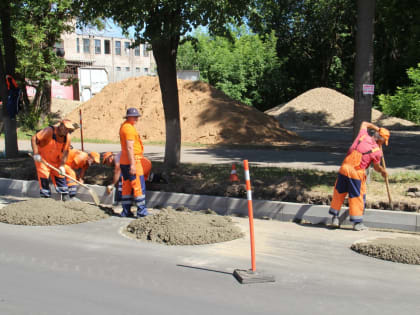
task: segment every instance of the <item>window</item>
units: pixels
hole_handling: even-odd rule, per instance
[[[144,72],[147,73],[148,73],[149,69],[148,68],[144,68]]]
[[[128,73],[130,71],[130,67],[127,67],[125,68]]]
[[[86,53],[90,53],[90,39],[83,39],[83,52]]]
[[[136,46],[134,50],[135,57],[136,56],[140,56],[140,46]]]
[[[115,41],[115,54],[117,55],[121,55],[121,41]]]
[[[145,44],[143,46],[143,56],[145,57],[149,57],[149,45]]]
[[[140,67],[136,67],[136,72],[140,72]]]
[[[121,71],[121,67],[116,67],[116,71]]]
[[[76,49],[77,53],[80,53],[80,42],[78,37],[76,40]]]
[[[101,54],[101,41],[96,39],[95,40],[95,54]]]
[[[111,52],[110,44],[110,40],[104,40],[104,53],[106,54],[110,54]]]
[[[128,56],[130,52],[130,43],[128,42],[124,42],[124,46],[125,54],[126,55]]]

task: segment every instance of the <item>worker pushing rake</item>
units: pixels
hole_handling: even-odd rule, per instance
[[[368,122],[362,122],[358,135],[351,146],[340,168],[338,176],[334,188],[333,196],[329,212],[332,216],[332,226],[339,228],[340,224],[339,213],[345,198],[348,195],[350,221],[354,223],[353,229],[359,231],[367,229],[363,222],[363,217],[366,200],[366,170],[372,162],[374,170],[380,173],[387,182],[387,173],[385,167],[380,165],[383,155],[382,148],[382,144],[388,145],[390,133],[386,128],[380,128],[373,124]],[[367,129],[371,129],[375,131],[373,136],[369,135]]]

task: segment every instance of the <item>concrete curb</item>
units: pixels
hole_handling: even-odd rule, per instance
[[[211,209],[222,215],[229,215],[248,216],[247,199],[199,195],[193,195],[178,193],[147,191],[147,203],[148,207],[164,206],[171,206],[175,208],[180,206],[184,206],[193,210]],[[258,200],[253,200],[254,218],[269,218],[281,221],[305,221],[314,224],[321,224],[329,222],[331,216],[328,214],[329,206],[302,204],[276,201]],[[366,209],[364,217],[364,222],[366,226],[376,228],[393,229],[414,232],[420,232],[420,214],[407,212],[383,210]],[[0,195],[10,195],[20,197],[39,197],[39,186],[37,181],[26,181],[0,178]],[[92,185],[87,185],[96,192],[99,197],[101,204],[112,205],[112,196],[106,194],[106,189],[104,186]],[[83,201],[92,202],[92,199],[86,188],[80,187],[76,196]],[[352,224],[348,219],[348,209],[343,209],[340,219],[341,224]]]

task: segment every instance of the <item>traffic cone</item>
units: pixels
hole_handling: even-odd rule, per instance
[[[234,164],[232,164],[232,167],[230,175],[230,182],[239,182],[239,179],[237,175],[236,169],[236,165]]]

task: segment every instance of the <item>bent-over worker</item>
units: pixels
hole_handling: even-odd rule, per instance
[[[118,192],[116,200],[117,202],[121,200],[122,183],[121,176],[120,162],[121,152],[116,153],[108,152],[103,153],[103,164],[114,168],[113,180],[111,184],[107,186],[107,193],[110,194],[115,186],[117,185]],[[168,181],[164,178],[162,174],[156,173],[151,172],[152,164],[150,160],[143,156],[141,162],[143,168],[144,176],[146,182],[157,183],[168,183]]]
[[[362,222],[366,199],[366,175],[365,171],[373,161],[373,169],[380,173],[384,178],[388,175],[386,171],[380,164],[382,156],[382,143],[388,144],[390,133],[386,128],[380,128],[373,124],[368,122],[362,122],[359,132],[356,138],[347,153],[347,155],[342,164],[335,185],[333,195],[329,212],[332,216],[332,225],[339,228],[340,222],[338,217],[342,205],[347,194],[348,194],[350,221],[354,222],[353,229],[357,231],[368,229]],[[373,136],[369,135],[367,129],[373,129],[375,132]]]
[[[100,162],[100,157],[99,153],[93,151],[89,153],[74,149],[70,149],[69,152],[65,167],[66,174],[76,179],[82,183],[84,182],[84,177],[87,169],[94,163],[99,164]],[[74,198],[76,196],[77,188],[77,183],[67,178],[67,182],[69,193],[70,198]],[[76,170],[80,170],[80,174],[76,174]]]
[[[137,122],[140,115],[136,108],[128,108],[125,117],[125,122],[121,125],[119,133],[120,136],[121,150],[120,166],[123,180],[122,187],[122,195],[121,197],[123,210],[120,216],[131,216],[131,206],[133,198],[137,208],[137,217],[143,217],[149,214],[146,207],[146,199],[145,195],[146,191],[144,172],[141,161],[144,151],[142,142],[138,133],[134,126]]]
[[[57,192],[61,194],[61,198],[64,202],[69,199],[69,193],[67,184],[64,176],[65,172],[65,164],[67,159],[70,146],[70,132],[74,130],[74,126],[70,120],[65,119],[53,126],[49,126],[39,131],[31,138],[31,142],[35,164],[37,172],[40,189],[40,196],[47,198],[51,197],[51,192],[49,186],[49,178],[51,178]],[[59,169],[59,172],[55,171],[41,161],[44,161]]]

